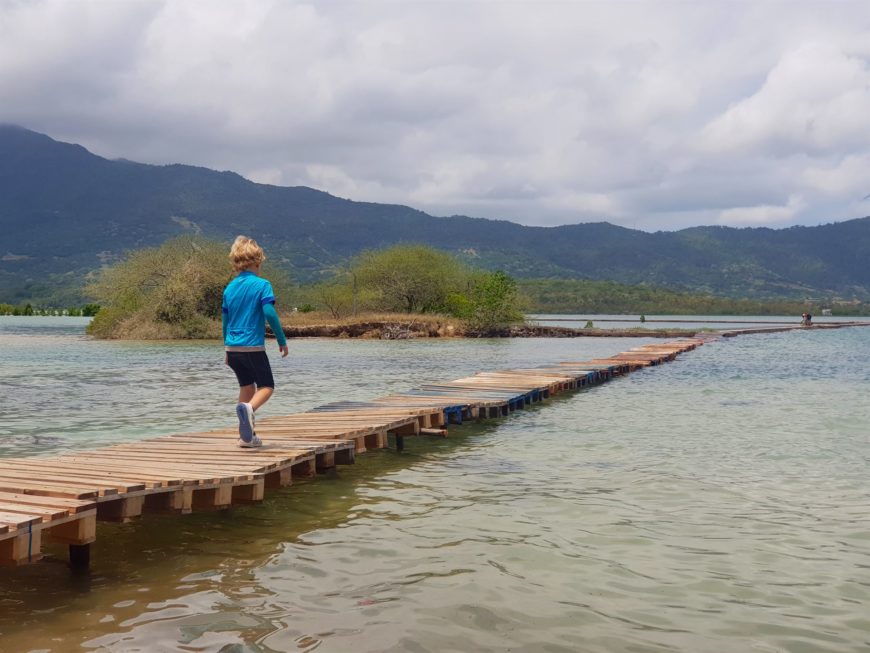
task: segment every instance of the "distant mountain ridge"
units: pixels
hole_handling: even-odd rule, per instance
[[[528,227],[506,221],[458,216],[437,218],[406,206],[351,201],[306,187],[278,187],[250,182],[237,174],[178,164],[159,166],[98,157],[79,145],[63,143],[21,127],[0,126],[0,301],[15,301],[50,292],[55,284],[79,285],[84,274],[119,258],[125,251],[157,244],[174,235],[194,231],[227,241],[240,232],[262,239],[273,259],[287,266],[298,280],[308,280],[336,267],[361,250],[384,247],[399,242],[422,242],[457,254],[482,267],[503,269],[516,276],[602,279],[735,296],[760,297],[836,296],[870,300],[870,217],[814,227],[756,228],[697,227],[674,232],[647,233],[601,222],[551,227]]]

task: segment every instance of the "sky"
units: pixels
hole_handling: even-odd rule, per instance
[[[650,231],[709,225],[786,227],[827,223],[870,215],[870,1],[774,2],[545,1],[352,0],[0,0],[0,122],[20,125],[84,147],[101,156],[158,164],[183,163],[236,172],[258,183],[310,186],[348,199],[409,205],[435,215],[468,215],[543,226],[599,221]]]

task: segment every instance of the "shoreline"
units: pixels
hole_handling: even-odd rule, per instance
[[[531,322],[481,331],[468,330],[459,320],[440,318],[391,319],[390,315],[379,319],[348,320],[307,324],[293,324],[294,318],[284,314],[282,318],[284,335],[289,338],[369,339],[392,340],[427,339],[542,338],[674,338],[700,336],[730,336],[798,330],[834,329],[847,327],[870,326],[870,320],[822,322],[806,326],[777,321],[756,321],[753,326],[745,325],[741,328],[713,328],[709,327],[685,328],[676,327],[648,328],[641,327],[617,328],[546,326]],[[93,337],[97,339],[166,342],[189,342],[195,340],[220,340],[219,333],[210,333],[204,338]],[[618,321],[613,319],[597,318],[597,322]],[[739,320],[722,320],[723,323],[739,323]],[[275,338],[268,327],[266,337]]]
[[[345,338],[399,340],[426,338],[533,338],[537,337],[558,338],[593,337],[651,337],[655,338],[690,337],[702,330],[692,329],[618,329],[576,328],[528,324],[518,325],[483,331],[465,331],[460,327],[436,325],[411,320],[407,321],[389,320],[371,320],[342,324],[328,324],[297,326],[284,324],[283,329],[284,335],[288,338]]]
[[[707,335],[731,337],[737,335],[782,332],[796,330],[834,329],[863,326],[870,326],[870,322],[850,321],[815,324],[807,326],[780,322],[775,326],[746,327],[741,329],[723,329],[701,328],[693,329],[671,328],[646,329],[641,327],[612,329],[604,328],[577,328],[554,326],[544,326],[528,323],[479,332],[465,331],[458,327],[414,321],[390,320],[370,320],[343,324],[330,324],[295,326],[284,326],[283,330],[286,338],[318,338],[398,340],[440,338],[476,339],[481,338],[572,338],[595,337],[644,338],[670,338],[691,337]],[[274,337],[268,330],[268,337]]]

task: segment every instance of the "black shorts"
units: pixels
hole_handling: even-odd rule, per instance
[[[229,351],[227,355],[227,362],[236,374],[240,387],[254,384],[258,387],[267,387],[274,388],[274,381],[269,360],[265,351],[251,351],[241,352]]]

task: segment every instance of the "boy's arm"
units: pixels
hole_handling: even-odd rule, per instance
[[[223,306],[222,308],[221,316],[222,320],[222,335],[224,344],[226,344],[228,324],[228,317],[227,312]],[[225,352],[225,363],[228,363],[228,356]]]
[[[282,357],[286,357],[288,354],[288,350],[284,333],[278,316],[273,303],[267,303],[263,305],[264,315],[276,338]]]

